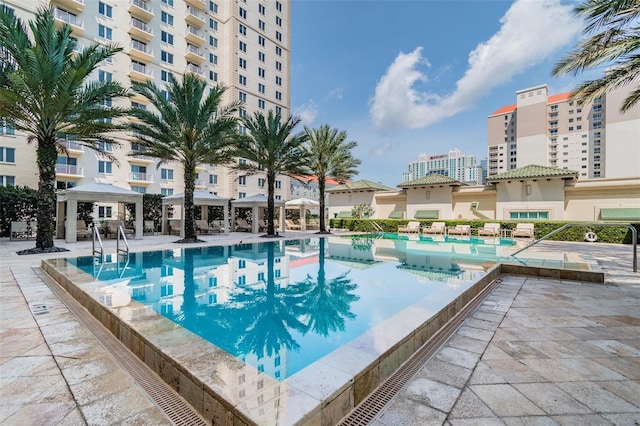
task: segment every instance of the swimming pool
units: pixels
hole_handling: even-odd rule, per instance
[[[514,248],[495,240],[478,242],[429,241],[419,238],[397,239],[362,236],[318,238],[132,253],[128,257],[106,256],[100,261],[93,257],[46,260],[41,265],[117,337],[204,416],[218,424],[335,424],[379,385],[500,273],[494,262]]]

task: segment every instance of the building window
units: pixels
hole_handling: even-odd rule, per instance
[[[282,26],[282,20],[281,18],[277,16],[276,19],[276,25],[278,26]]]
[[[259,12],[261,15],[265,15],[266,9],[264,5],[260,4],[258,5],[259,7]]]
[[[15,163],[15,148],[1,147],[0,148],[0,162],[9,163]]]
[[[210,53],[209,56],[209,62],[212,64],[217,65],[218,63],[218,58],[216,54]]]
[[[265,109],[265,101],[261,99],[259,99],[258,102],[258,108],[261,109]]]
[[[161,41],[170,45],[173,45],[174,43],[174,36],[171,34],[167,32],[163,31],[161,31]]]
[[[278,76],[277,75],[275,79],[276,85],[281,86],[282,84],[282,78]]]
[[[240,75],[239,76],[239,84],[245,86],[246,86],[247,82],[247,80],[246,76]]]
[[[217,21],[211,18],[209,20],[209,26],[212,30],[217,31],[218,27],[218,25]]]
[[[212,81],[218,81],[218,76],[217,72],[211,71],[209,73],[209,79]]]
[[[171,73],[165,70],[161,70],[161,80],[165,82],[170,82],[172,78],[171,75]]]
[[[282,48],[278,46],[276,46],[276,55],[278,56],[282,56]]]
[[[246,176],[240,176],[238,179],[238,184],[240,185],[244,185],[242,186],[246,185]]]
[[[111,218],[112,216],[112,207],[110,206],[98,206],[98,217],[101,218]]]
[[[258,178],[258,186],[262,188],[263,186],[264,188],[265,183],[265,179],[263,178]]]
[[[240,192],[239,191],[238,196],[239,199],[244,198],[246,197],[246,193],[244,192]]]
[[[258,25],[259,23],[259,29],[263,31],[267,30],[266,29],[266,25],[264,21],[260,20],[259,19]]]
[[[260,46],[264,47],[265,45],[265,39],[264,37],[259,35],[258,38],[258,42]]]
[[[602,127],[602,122],[594,122],[593,125],[593,129],[601,129]]]
[[[209,177],[209,184],[216,185],[218,182],[217,175],[213,174],[210,174]]]
[[[99,37],[109,40],[112,40],[112,29],[108,27],[101,25],[99,25],[98,32]]]
[[[170,7],[173,7],[174,5],[174,0],[161,0],[162,2],[163,3]]]
[[[168,24],[166,25],[173,26],[174,24],[174,16],[164,11],[162,11],[161,14],[161,20],[162,22]]]
[[[282,114],[282,108],[280,106],[276,106],[275,109],[276,114]]]
[[[240,58],[239,59],[239,67],[243,69],[246,69],[247,67],[247,63],[246,59]]]
[[[245,42],[241,41],[239,41],[239,50],[246,53],[247,51],[247,44]]]
[[[174,189],[172,188],[161,188],[161,195],[164,196],[170,196],[174,194]]]
[[[240,7],[239,8],[239,16],[244,19],[246,20],[247,18],[247,12],[244,8]]]
[[[542,220],[549,219],[549,211],[510,211],[510,220],[529,219],[538,220]]]
[[[260,62],[265,62],[265,54],[262,52],[258,52],[258,58]]]
[[[100,173],[107,174],[111,174],[112,172],[112,162],[110,161],[104,161],[100,160],[102,161],[98,161],[98,172]]]
[[[281,71],[282,71],[282,63],[278,61],[276,61],[276,70]]]
[[[239,92],[238,94],[239,98],[238,98],[241,102],[245,102],[246,104],[247,98],[247,94],[243,92]]]
[[[145,194],[146,192],[146,187],[142,186],[131,186],[131,190],[135,192],[142,193],[140,194]]]
[[[282,9],[282,3],[278,1],[276,1],[276,10],[280,11],[281,13]]]
[[[277,189],[281,189],[282,187],[282,182],[280,180],[276,180],[275,183],[275,188]]]
[[[218,46],[218,39],[212,36],[209,36],[209,43],[211,47],[217,48]]]
[[[215,2],[211,1],[209,3],[209,10],[214,13],[218,13],[218,6]]]
[[[260,83],[258,85],[258,90],[259,92],[264,94],[265,92],[265,85]]]
[[[102,70],[99,70],[98,74],[98,78],[100,82],[108,82],[112,81],[112,73],[107,72]]]
[[[169,64],[173,64],[174,60],[174,56],[173,54],[163,50],[162,52],[161,50],[161,61]]]
[[[15,135],[15,128],[4,120],[0,119],[0,134]]]
[[[15,176],[1,175],[0,176],[0,186],[5,187],[14,187],[15,185]]]
[[[278,91],[276,91],[275,94],[276,99],[280,101],[282,101],[282,93]]]
[[[281,42],[282,40],[282,33],[281,33],[278,31],[276,31],[276,39]]]
[[[174,178],[174,170],[172,169],[168,169],[162,168],[161,171],[161,179],[164,180],[173,180]]]
[[[247,27],[245,25],[241,24],[239,24],[239,33],[246,36],[247,32]]]
[[[99,141],[98,144],[98,148],[102,151],[108,152],[112,152],[113,151],[113,147],[112,143],[103,141]]]
[[[107,17],[112,18],[112,6],[100,1],[98,4],[99,14],[100,14]]]

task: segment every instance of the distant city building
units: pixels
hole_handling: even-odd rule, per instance
[[[412,181],[432,174],[438,174],[469,184],[482,184],[482,172],[480,168],[477,164],[476,157],[472,155],[465,155],[458,148],[450,150],[447,154],[434,155],[420,154],[417,161],[409,163],[407,172],[403,173],[402,182]]]
[[[640,103],[623,115],[619,112],[622,102],[635,87],[631,85],[617,89],[590,103],[582,105],[570,100],[570,93],[549,96],[547,84],[517,91],[517,103],[500,108],[488,117],[488,148],[489,176],[530,165],[553,166],[579,172],[578,179],[640,177]]]
[[[116,43],[124,49],[99,65],[89,80],[114,80],[129,88],[132,82],[152,81],[161,87],[169,82],[171,73],[179,78],[189,72],[207,82],[209,89],[220,83],[227,87],[221,104],[239,101],[243,103],[237,117],[273,110],[287,118],[290,112],[290,0],[263,2],[239,2],[192,0],[139,0],[121,1],[51,0],[56,22],[70,24],[78,50],[95,43]],[[56,169],[56,188],[63,189],[98,181],[141,192],[167,196],[184,191],[182,164],[170,162],[158,167],[158,161],[145,155],[144,149],[132,142],[132,134],[121,134],[122,147],[105,144],[104,149],[116,157],[117,163],[99,156],[70,138],[63,142],[68,151],[59,153]],[[0,121],[0,185],[37,187],[36,144],[27,144],[27,136]],[[198,164],[197,168],[196,189],[235,199],[266,193],[266,174],[249,175],[217,164]],[[32,20],[38,8],[50,5],[48,0],[0,0],[0,7],[11,9],[23,20]],[[287,176],[278,176],[275,185],[275,199],[288,200],[291,181]],[[129,99],[114,101],[114,106],[125,107],[152,108],[147,98],[137,95]],[[99,203],[94,215],[108,219],[108,203]],[[238,129],[242,134],[247,130],[240,125]]]
[[[318,183],[316,177],[301,177],[298,179],[290,178],[290,199],[302,198],[306,198],[318,201],[320,197]],[[332,179],[326,179],[325,184],[325,190],[339,185],[339,182]]]

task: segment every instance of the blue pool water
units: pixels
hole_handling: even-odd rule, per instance
[[[128,258],[111,255],[101,262],[90,256],[66,260],[94,276],[101,284],[102,303],[114,309],[127,306],[133,299],[279,380],[290,376],[419,301],[435,314],[479,279],[501,254],[501,249],[505,243],[435,241],[418,237],[403,239],[380,236],[357,236],[349,238],[336,237],[197,248],[187,248],[129,254]]]

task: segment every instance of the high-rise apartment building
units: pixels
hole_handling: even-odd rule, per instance
[[[56,19],[71,25],[80,50],[91,43],[116,43],[124,49],[107,62],[102,63],[92,76],[98,80],[116,80],[128,87],[132,81],[152,81],[161,86],[169,81],[171,72],[179,78],[186,73],[196,74],[211,86],[221,84],[228,87],[222,104],[240,99],[244,104],[239,116],[272,109],[286,117],[290,114],[290,0],[264,1],[240,0],[236,2],[217,0],[51,0]],[[119,161],[111,162],[71,140],[66,141],[68,154],[60,153],[56,167],[57,188],[62,189],[96,181],[105,182],[144,193],[174,194],[184,191],[182,166],[177,163],[164,164],[159,170],[155,159],[145,156],[141,149],[136,157],[127,155],[141,148],[131,142],[131,136],[124,133],[121,138],[122,147],[105,146]],[[26,136],[0,123],[0,184],[37,187],[37,173],[34,144],[27,144]],[[196,188],[234,199],[266,192],[265,175],[246,176],[221,165],[199,164]],[[14,10],[16,15],[26,21],[32,19],[38,8],[49,4],[42,0],[0,0],[0,5]],[[276,199],[289,199],[290,179],[282,175],[276,183]],[[121,102],[120,106],[150,108],[147,98],[136,96]]]
[[[463,154],[459,149],[452,149],[446,154],[434,155],[420,154],[417,161],[410,162],[408,166],[408,171],[403,173],[402,178],[402,182],[408,182],[432,174],[438,174],[449,177],[468,184],[482,184],[482,171],[478,165],[475,156]]]
[[[550,96],[546,84],[517,91],[517,103],[500,108],[488,117],[488,148],[489,176],[528,165],[556,166],[565,169],[579,171],[579,179],[639,177],[640,171],[640,104],[623,114],[619,113],[621,103],[632,90],[631,86],[619,88],[592,102],[582,105],[570,99],[570,92]]]

